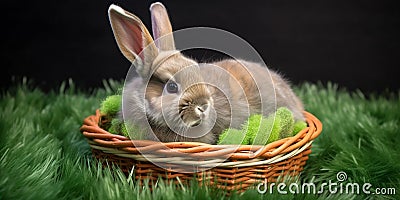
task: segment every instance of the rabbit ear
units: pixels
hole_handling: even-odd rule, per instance
[[[111,5],[108,11],[109,17],[114,35],[119,48],[125,57],[132,62],[138,62],[138,65],[136,65],[136,70],[140,73],[138,74],[145,75],[144,71],[148,71],[151,64],[158,54],[158,51],[150,34],[144,25],[138,17],[124,10],[120,7],[115,5]]]
[[[157,3],[153,3],[150,7],[152,26],[153,34],[156,46],[161,50],[166,51],[171,50],[175,50],[175,45],[174,38],[172,32],[172,28],[167,11],[163,4],[159,3],[161,2],[155,2]]]

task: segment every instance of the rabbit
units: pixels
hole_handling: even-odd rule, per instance
[[[296,96],[288,82],[282,76],[261,64],[241,59],[227,59],[209,63],[199,63],[176,50],[172,28],[167,11],[162,3],[152,3],[150,8],[153,37],[138,17],[116,5],[111,4],[108,11],[111,27],[117,44],[122,54],[134,65],[132,76],[126,79],[123,91],[121,117],[128,126],[136,127],[134,134],[141,139],[165,142],[197,142],[215,144],[221,132],[228,128],[239,128],[251,114],[260,114],[267,115],[276,111],[278,107],[284,106],[291,110],[296,120],[304,120],[303,112],[304,108],[300,98]]]

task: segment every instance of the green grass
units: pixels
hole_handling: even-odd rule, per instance
[[[91,156],[90,147],[79,131],[83,118],[94,113],[99,106],[102,99],[116,91],[121,83],[110,80],[105,82],[105,87],[83,92],[76,88],[71,81],[61,85],[60,89],[45,93],[25,81],[1,93],[0,109],[0,199],[194,199],[252,199],[273,198],[296,199],[366,199],[400,199],[400,92],[390,93],[383,96],[373,95],[367,98],[360,92],[347,92],[332,84],[305,84],[296,87],[296,91],[304,101],[308,111],[314,114],[323,122],[324,128],[322,134],[314,141],[311,155],[303,172],[298,181],[319,185],[330,180],[336,182],[336,174],[340,171],[346,172],[348,177],[344,183],[370,183],[372,192],[377,188],[394,188],[397,195],[331,194],[327,191],[319,195],[294,194],[282,195],[277,193],[260,195],[256,190],[250,190],[240,195],[225,196],[224,191],[194,184],[187,186],[176,186],[160,181],[152,193],[147,186],[141,187],[131,179],[125,177],[117,168],[103,169]]]

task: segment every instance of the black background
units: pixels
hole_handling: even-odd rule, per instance
[[[398,74],[398,63],[400,43],[400,15],[396,1],[376,0],[353,1],[335,0],[320,1],[316,0],[289,1],[285,0],[263,1],[213,1],[163,1],[169,12],[172,23],[175,30],[190,27],[202,26],[220,28],[231,32],[246,40],[260,53],[268,66],[281,72],[295,84],[307,81],[324,83],[331,81],[351,90],[360,89],[365,92],[381,92],[387,89],[397,91],[399,87]],[[90,88],[102,86],[102,80],[110,78],[123,80],[131,64],[119,52],[113,37],[106,10],[112,2],[138,15],[151,31],[149,7],[152,2],[135,0],[117,1],[86,0],[81,2],[75,1],[2,1],[1,60],[3,69],[7,69],[6,73],[1,73],[1,87],[8,87],[14,80],[24,76],[34,80],[35,84],[46,90],[59,87],[60,83],[70,78],[81,88]],[[204,58],[210,55],[203,53],[193,53],[193,57]]]

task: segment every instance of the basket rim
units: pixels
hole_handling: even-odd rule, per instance
[[[313,140],[320,135],[322,128],[322,124],[320,120],[312,114],[306,111],[303,112],[308,126],[296,134],[295,136],[284,138],[266,145],[218,145],[196,142],[164,142],[145,140],[132,140],[124,136],[110,133],[98,126],[101,118],[101,114],[98,108],[95,114],[87,117],[83,120],[83,124],[80,128],[81,133],[87,138],[89,143],[92,148],[102,149],[111,153],[118,154],[125,157],[137,157],[144,153],[164,157],[175,157],[184,156],[185,158],[189,157],[197,159],[215,159],[222,158],[232,160],[251,160],[253,161],[263,159],[269,160],[278,155],[289,155],[294,156],[300,153],[310,146]]]

